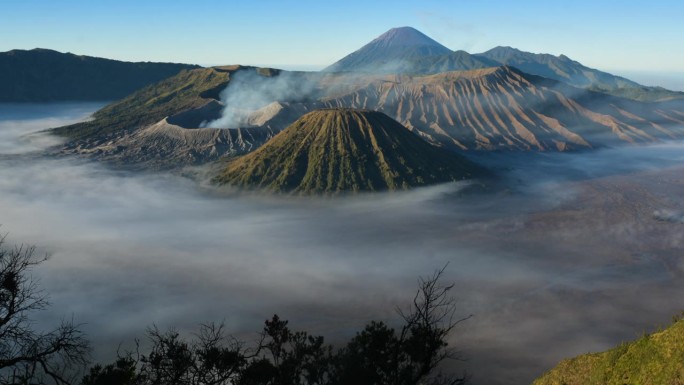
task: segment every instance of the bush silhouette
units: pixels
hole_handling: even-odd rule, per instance
[[[451,292],[453,285],[441,285],[442,268],[429,277],[419,279],[419,287],[411,304],[406,310],[398,310],[402,326],[395,329],[382,322],[371,321],[346,344],[337,348],[325,343],[323,337],[310,335],[306,332],[291,330],[288,322],[275,315],[266,321],[257,344],[249,346],[225,334],[223,324],[203,324],[192,340],[186,340],[174,329],[164,332],[153,326],[146,334],[152,346],[147,354],[140,354],[139,349],[121,354],[116,361],[105,366],[95,365],[82,380],[82,385],[164,385],[168,384],[181,385],[338,385],[347,384],[372,385],[464,384],[466,377],[438,372],[438,366],[443,360],[457,358],[454,351],[448,347],[446,339],[455,326],[470,317],[460,318],[455,316],[457,310]]]

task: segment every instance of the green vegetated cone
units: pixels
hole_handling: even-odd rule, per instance
[[[235,185],[242,188],[301,194],[332,194],[336,193],[406,189],[410,187],[467,179],[485,174],[485,170],[460,156],[431,145],[382,112],[341,108],[317,110],[306,114],[256,151],[230,162],[214,179],[215,183]]]

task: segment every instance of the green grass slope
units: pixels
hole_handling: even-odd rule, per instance
[[[557,366],[535,381],[532,385],[679,385],[684,384],[684,320],[679,320],[667,329],[652,334],[646,335],[635,341],[623,344],[606,352],[583,355],[563,361]]]
[[[397,122],[380,112],[339,108],[317,110],[306,114],[256,151],[232,161],[213,179],[217,184],[228,184],[248,189],[259,189],[280,193],[315,194],[404,189],[411,187],[471,178],[483,174],[483,170],[460,156],[430,145]]]
[[[205,68],[183,71],[175,76],[144,88],[119,101],[105,107],[94,114],[94,119],[90,121],[57,128],[52,130],[54,134],[65,136],[71,139],[81,139],[96,136],[104,135],[123,130],[132,130],[155,123],[168,116],[202,106],[212,99],[219,99],[219,93],[227,86],[231,73],[239,67],[225,67],[223,68]]]

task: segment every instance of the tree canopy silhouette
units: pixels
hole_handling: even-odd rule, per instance
[[[176,329],[163,332],[156,327],[148,329],[147,336],[152,347],[146,355],[137,350],[120,354],[116,361],[105,366],[95,365],[83,379],[82,385],[152,385],[172,384],[187,385],[222,384],[249,385],[337,385],[348,384],[371,385],[415,385],[420,384],[457,385],[466,383],[466,376],[439,372],[439,364],[446,359],[459,359],[458,355],[447,343],[448,336],[457,325],[470,317],[458,317],[455,299],[451,294],[454,285],[443,285],[440,281],[444,267],[428,277],[419,279],[419,286],[411,304],[406,309],[397,309],[402,326],[394,328],[382,322],[372,321],[341,348],[326,344],[323,337],[311,335],[303,331],[292,331],[288,322],[275,315],[266,321],[258,342],[251,346],[226,335],[222,324],[203,324],[193,338],[185,339]]]
[[[289,322],[275,315],[266,321],[257,343],[249,345],[227,334],[222,324],[203,324],[190,339],[174,329],[163,331],[153,325],[147,332],[150,348],[142,354],[137,340],[135,350],[119,352],[115,361],[106,365],[96,364],[80,380],[81,385],[394,385],[459,385],[466,382],[466,376],[440,372],[439,366],[445,359],[458,359],[456,352],[446,341],[456,325],[471,317],[458,317],[455,299],[451,294],[454,286],[440,283],[446,266],[427,277],[420,278],[415,296],[407,308],[397,308],[399,326],[393,327],[383,322],[371,321],[347,343],[340,346],[326,344],[323,337],[290,329]],[[47,298],[31,274],[32,269],[47,259],[35,257],[35,247],[4,248],[4,237],[0,237],[0,385],[15,385],[43,384],[66,385],[77,384],[77,373],[87,365],[89,344],[74,322],[66,321],[47,331],[36,330],[32,315],[48,306]]]

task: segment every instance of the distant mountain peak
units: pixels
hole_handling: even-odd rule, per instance
[[[44,48],[36,47],[38,48],[34,48],[28,51],[33,52],[45,52],[56,53],[60,53],[57,51],[52,49]]]
[[[449,50],[439,43],[413,27],[404,26],[406,27],[399,27],[391,29],[374,39],[369,45],[373,44],[376,45],[388,47],[401,46],[427,46],[440,47]]]
[[[478,55],[482,56],[486,56],[492,58],[504,59],[508,58],[509,59],[513,56],[520,57],[525,56],[525,57],[548,58],[556,58],[563,61],[570,62],[575,62],[564,54],[557,56],[551,54],[541,53],[534,53],[521,50],[513,47],[507,46],[498,46],[489,50]],[[507,64],[506,62],[502,62],[502,64]]]
[[[498,59],[501,63],[501,59],[509,58],[513,57],[517,57],[521,55],[537,55],[509,46],[498,46],[482,53],[477,55]],[[501,64],[506,64],[505,62]]]
[[[522,52],[522,51],[516,48],[509,46],[498,46],[493,48],[486,52],[498,51],[502,51],[518,52]]]
[[[347,71],[370,72],[392,72],[401,67],[403,63],[417,58],[450,54],[452,51],[426,35],[412,27],[401,27],[390,29],[356,51],[346,56],[323,71]]]
[[[13,49],[9,51],[4,52],[0,52],[0,55],[3,54],[15,55],[20,54],[20,55],[31,54],[62,54],[59,52],[51,49],[41,48],[34,48],[29,50],[23,49]]]

